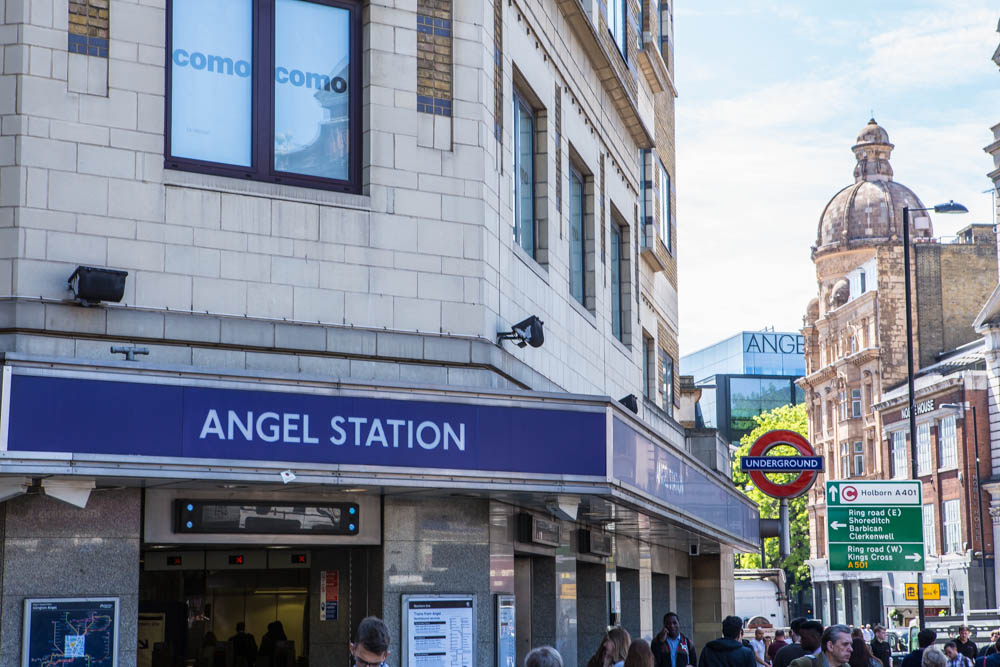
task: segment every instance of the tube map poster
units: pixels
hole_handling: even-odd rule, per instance
[[[25,599],[22,667],[116,667],[117,661],[118,598],[60,598],[56,599]]]

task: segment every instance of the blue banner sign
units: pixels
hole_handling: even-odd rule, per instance
[[[822,456],[743,456],[740,463],[742,472],[758,471],[771,472],[790,472],[813,471],[822,472],[824,469]]]
[[[225,389],[25,375],[12,377],[8,452],[55,452],[248,461],[382,466],[571,475],[606,475],[606,414],[600,407],[590,411],[496,406]]]

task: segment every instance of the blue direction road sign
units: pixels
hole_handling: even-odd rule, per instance
[[[741,471],[746,472],[754,471],[777,472],[823,471],[823,457],[819,456],[742,456],[741,461]]]

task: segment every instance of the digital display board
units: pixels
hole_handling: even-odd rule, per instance
[[[356,503],[272,504],[244,501],[182,500],[175,500],[175,531],[179,533],[225,533],[248,534],[307,534],[356,535],[359,530],[359,509]]]

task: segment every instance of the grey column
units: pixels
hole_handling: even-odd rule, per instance
[[[141,510],[140,489],[135,489],[94,490],[84,510],[43,495],[22,496],[3,503],[4,521],[2,558],[2,606],[0,610],[0,667],[20,666],[21,650],[22,609],[24,599],[31,597],[120,597],[119,620],[118,663],[120,667],[136,667]]]

